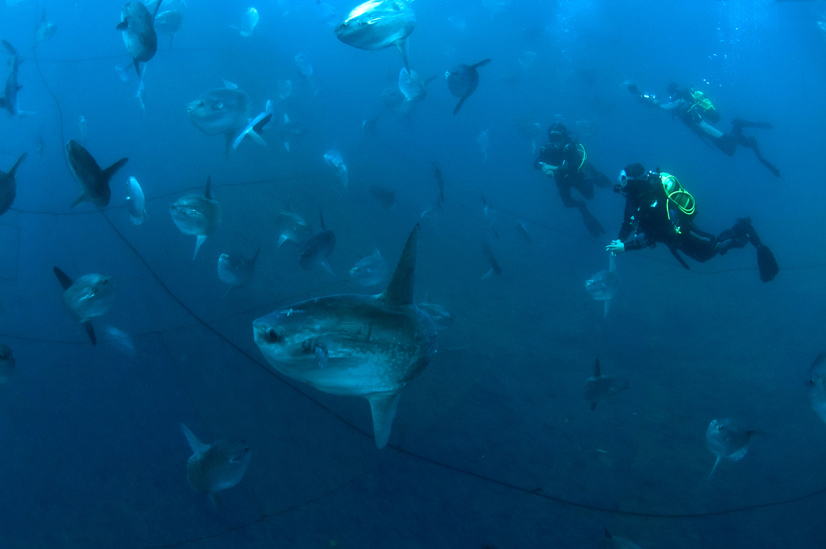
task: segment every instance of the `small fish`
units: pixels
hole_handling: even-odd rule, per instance
[[[83,114],[81,114],[78,119],[77,123],[78,135],[78,141],[81,145],[85,144],[87,140],[88,130],[87,120]]]
[[[286,99],[291,96],[292,92],[292,84],[291,80],[279,80],[277,86],[278,84],[278,94],[281,99]]]
[[[16,192],[17,186],[15,178],[16,170],[27,156],[27,153],[23,153],[7,173],[0,171],[0,215],[4,214],[12,205],[16,197]]]
[[[339,18],[338,13],[334,7],[320,0],[317,0],[314,8],[317,16],[325,25],[331,28],[335,27]]]
[[[395,45],[401,54],[405,67],[409,70],[407,37],[415,30],[416,19],[415,14],[409,4],[403,0],[368,0],[352,10],[344,21],[335,26],[335,33],[338,39],[344,43],[357,48],[367,50],[379,50]]]
[[[756,431],[748,430],[734,420],[726,418],[719,420],[715,419],[711,421],[706,433],[706,444],[709,450],[717,456],[715,463],[708,477],[710,479],[723,459],[737,461],[746,455],[751,437]]]
[[[241,255],[220,254],[218,261],[218,275],[220,280],[229,285],[228,294],[231,289],[241,287],[247,285],[253,280],[255,272],[255,264],[261,249],[260,246],[251,258],[247,258]]]
[[[80,185],[82,190],[81,194],[74,202],[71,207],[73,208],[85,201],[90,201],[97,207],[102,208],[108,205],[111,197],[110,180],[119,169],[128,162],[128,158],[122,158],[106,169],[101,169],[90,153],[81,145],[72,139],[66,144],[67,160],[71,174]]]
[[[490,245],[487,241],[482,241],[482,252],[485,257],[489,262],[492,268],[482,276],[482,280],[486,279],[494,274],[501,275],[501,269],[493,253],[493,251]]]
[[[808,373],[808,379],[806,383],[807,389],[807,394],[811,407],[820,418],[826,422],[826,352],[820,353],[811,366]]]
[[[35,46],[52,38],[57,30],[57,26],[52,22],[46,19],[45,9],[42,12],[41,19],[35,31]]]
[[[15,367],[15,358],[12,350],[6,344],[0,344],[0,383],[5,383],[11,375]]]
[[[465,101],[478,87],[479,77],[477,69],[489,63],[492,59],[486,59],[473,65],[459,64],[453,67],[445,73],[446,80],[451,94],[460,98],[452,114],[457,114]]]
[[[313,233],[313,228],[299,215],[289,210],[278,213],[275,220],[276,232],[278,236],[278,248],[286,241],[290,240],[299,244],[306,242]]]
[[[183,234],[197,236],[193,257],[194,261],[202,244],[219,226],[222,218],[222,211],[219,203],[213,199],[211,189],[211,177],[208,178],[204,195],[187,194],[170,205],[170,213],[175,224]]]
[[[299,263],[304,269],[308,269],[313,265],[320,265],[334,277],[336,276],[327,259],[335,249],[336,241],[335,234],[331,231],[326,229],[323,216],[319,209],[321,229],[315,233],[303,244],[299,253]]]
[[[599,301],[604,301],[604,314],[603,318],[607,318],[610,306],[610,301],[616,293],[619,287],[620,279],[616,269],[615,254],[611,253],[609,257],[609,270],[605,271],[600,271],[587,280],[586,279],[585,286],[586,290],[593,299]]]
[[[336,176],[339,183],[343,186],[346,192],[349,182],[349,172],[341,154],[337,149],[329,149],[323,156],[323,158],[327,164],[333,167],[336,171]]]
[[[258,11],[255,7],[250,7],[245,13],[240,24],[238,25],[231,25],[229,27],[239,31],[242,37],[250,37],[253,33],[260,19]]]
[[[131,220],[133,224],[138,225],[142,224],[146,220],[145,199],[143,191],[139,183],[135,177],[130,177],[127,183],[127,192],[126,196],[127,208]]]
[[[595,366],[594,375],[586,380],[584,391],[584,399],[590,401],[591,410],[595,410],[598,401],[605,400],[611,398],[617,394],[630,388],[630,382],[625,378],[614,376],[607,376],[601,375],[599,358],[595,360]]]
[[[114,285],[111,277],[109,277],[94,273],[83,275],[73,282],[59,267],[54,267],[53,270],[63,289],[62,299],[65,307],[83,326],[93,345],[96,345],[96,338],[91,319],[105,314],[111,306]]]
[[[373,254],[363,258],[356,263],[354,267],[350,269],[350,276],[354,281],[363,286],[373,286],[382,283],[387,275],[388,269],[387,262],[376,247]]]
[[[384,210],[388,210],[394,206],[396,202],[395,194],[392,190],[377,186],[371,186],[367,187],[367,191],[370,195]]]
[[[154,13],[150,14],[146,6],[141,2],[134,0],[126,3],[122,6],[121,22],[115,27],[121,31],[126,49],[132,57],[137,74],[142,78],[141,62],[146,63],[153,58],[157,50],[157,36],[153,24],[155,15],[160,7],[160,2],[156,5]]]
[[[107,325],[105,330],[110,339],[117,347],[121,352],[131,358],[136,357],[136,350],[131,336],[116,327],[111,325]]]
[[[297,67],[302,75],[309,80],[312,76],[314,72],[313,66],[309,59],[306,55],[302,53],[298,53],[294,58]]]
[[[190,485],[195,491],[206,494],[216,509],[221,508],[217,493],[235,486],[242,480],[248,466],[251,454],[249,446],[242,440],[219,440],[209,444],[202,443],[183,423],[181,428],[188,442],[193,454],[187,461],[187,479]]]
[[[418,304],[419,308],[430,316],[438,329],[443,329],[453,324],[455,320],[455,315],[441,305],[431,302],[423,302]]]

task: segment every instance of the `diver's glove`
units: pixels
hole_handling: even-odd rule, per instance
[[[540,163],[542,170],[544,174],[550,177],[553,176],[557,168],[546,163]]]
[[[620,253],[625,251],[625,246],[623,242],[619,240],[614,240],[606,246],[606,251],[616,254]]]

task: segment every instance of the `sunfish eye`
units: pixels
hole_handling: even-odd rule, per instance
[[[265,336],[269,343],[275,343],[280,342],[281,338],[276,330],[272,328],[266,329]]]

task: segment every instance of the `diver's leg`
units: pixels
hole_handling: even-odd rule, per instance
[[[612,183],[611,179],[601,172],[597,170],[587,162],[585,169],[587,170],[594,185],[598,187],[604,188],[611,187]]]
[[[732,133],[736,133],[739,134],[743,128],[749,128],[747,127],[762,129],[773,129],[773,124],[766,122],[753,122],[749,121],[739,118],[734,118],[732,121]]]
[[[772,172],[776,177],[780,177],[780,173],[778,169],[762,156],[761,152],[755,138],[752,136],[749,137],[741,135],[737,135],[737,141],[740,145],[753,150],[758,160]]]
[[[758,267],[761,280],[764,282],[770,282],[779,272],[779,267],[773,254],[769,248],[763,244],[752,225],[750,217],[738,219],[735,225],[730,229],[721,233],[720,238],[726,233],[731,233],[735,235],[734,238],[739,245],[731,245],[728,247],[741,247],[745,246],[745,241],[750,242],[757,250]]]

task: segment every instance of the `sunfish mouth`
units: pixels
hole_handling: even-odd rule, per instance
[[[269,345],[277,343],[283,339],[280,335],[277,330],[264,323],[255,323],[253,327],[254,335],[254,340],[257,345]]]

